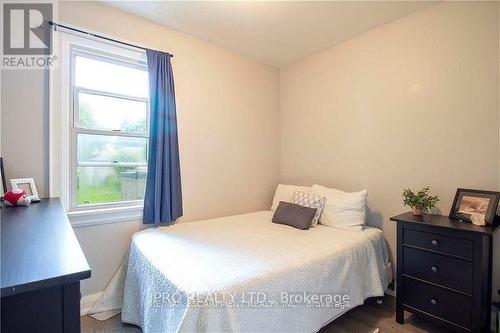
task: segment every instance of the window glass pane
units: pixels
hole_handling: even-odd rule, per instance
[[[148,78],[147,71],[123,65],[98,60],[81,56],[75,56],[75,85],[80,87],[131,96],[148,98]]]
[[[147,159],[147,138],[128,137],[85,134],[78,134],[77,143],[77,162],[111,162],[115,161],[120,162],[135,162],[146,163]]]
[[[105,130],[119,130],[129,132],[146,133],[147,102],[105,96],[80,92],[78,95],[79,109],[79,113],[78,126],[85,128]]]
[[[117,166],[113,167],[77,167],[77,203],[79,206],[93,204],[111,203],[123,201],[140,200],[144,198],[146,175],[146,167],[124,167]]]

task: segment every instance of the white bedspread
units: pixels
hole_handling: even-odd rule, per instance
[[[319,225],[307,231],[300,230],[287,226],[271,223],[272,211],[263,211],[254,213],[144,230],[135,234],[131,245],[125,282],[122,310],[122,321],[140,326],[144,332],[314,332],[349,309],[363,303],[366,298],[383,295],[389,281],[386,269],[387,253],[385,242],[379,229],[367,228],[363,231],[347,231]],[[348,303],[331,303],[327,295],[348,295]],[[317,302],[303,302],[296,295],[317,295],[322,299]],[[294,303],[286,302],[287,297],[295,297]]]

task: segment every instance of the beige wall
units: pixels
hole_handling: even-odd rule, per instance
[[[281,71],[282,177],[283,182],[306,184],[318,183],[350,191],[367,188],[369,192],[369,223],[382,228],[393,253],[395,249],[395,225],[388,218],[409,209],[402,206],[401,192],[406,187],[417,189],[427,185],[440,196],[439,211],[447,215],[457,187],[464,187],[499,190],[499,15],[497,3],[454,3],[438,4],[376,29],[296,63]],[[496,235],[495,288],[500,288],[500,235]]]
[[[1,124],[0,133],[1,149],[8,186],[10,187],[8,179],[29,177],[34,178],[37,190],[41,196],[47,196],[48,192],[48,72],[40,70],[1,70]]]
[[[235,214],[266,209],[271,201],[274,189],[279,180],[280,165],[279,146],[280,127],[279,122],[279,74],[277,69],[257,63],[234,53],[109,7],[96,4],[71,2],[59,4],[59,17],[60,21],[172,53],[176,90],[184,212],[183,221]],[[40,71],[4,72],[2,86],[2,151],[9,177],[35,176],[37,185],[45,196],[48,192],[48,167],[47,162],[48,126],[47,80]],[[130,235],[140,227],[140,222],[130,222],[78,228],[75,231],[92,269],[92,278],[83,282],[82,293],[89,294],[103,290],[118,265],[130,242]]]

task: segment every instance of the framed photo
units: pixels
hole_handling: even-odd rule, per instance
[[[478,225],[492,225],[495,217],[500,197],[500,192],[478,190],[458,188],[454,200],[449,217],[451,218],[463,220]]]
[[[22,178],[20,179],[11,179],[10,181],[12,189],[21,189],[26,191],[30,197],[32,202],[40,201],[36,187],[33,178]]]
[[[4,193],[8,191],[7,186],[5,173],[3,163],[3,159],[4,158],[0,157],[0,174],[1,178],[0,191],[0,197],[3,197]]]

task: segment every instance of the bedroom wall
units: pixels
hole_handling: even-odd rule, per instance
[[[499,168],[499,3],[465,2],[448,2],[435,5],[378,28],[317,54],[311,56],[281,71],[280,80],[282,139],[282,181],[286,183],[309,184],[317,183],[350,191],[368,188],[369,224],[382,228],[393,254],[395,250],[395,225],[388,221],[389,217],[409,210],[402,205],[401,193],[407,187],[418,189],[429,184],[440,200],[438,213],[448,214],[457,187],[464,187],[500,190]],[[495,238],[495,262],[500,264],[500,232]],[[500,266],[496,264],[494,278],[494,290],[500,287]]]
[[[310,184],[316,182],[350,191],[365,188],[369,190],[369,223],[382,228],[392,250],[395,242],[394,226],[387,218],[406,210],[400,202],[403,187],[418,188],[428,184],[441,197],[440,212],[447,214],[457,186],[500,189],[499,33],[498,5],[494,3],[441,3],[376,29],[303,60],[280,71],[254,62],[231,52],[100,4],[71,2],[59,4],[59,19],[64,22],[174,53],[173,62],[177,95],[185,209],[185,221],[267,208],[280,175],[280,152],[281,148],[281,177],[284,182]],[[48,195],[48,75],[42,71],[3,71],[1,75],[1,149],[8,178],[33,176],[43,196]],[[137,220],[131,222],[80,228],[75,230],[93,270],[93,277],[82,284],[82,292],[86,295],[102,290],[118,265],[129,243],[131,234],[141,226]],[[500,265],[495,265],[494,290],[500,288]],[[495,246],[500,249],[500,233],[496,233]],[[495,262],[500,262],[500,251],[496,251]]]
[[[280,174],[279,75],[278,70],[258,63],[242,56],[104,5],[87,2],[59,2],[59,20],[63,22],[157,49],[165,50],[174,54],[173,65],[176,89],[184,211],[184,221],[249,212],[268,208]],[[3,74],[2,89],[2,152],[5,159],[8,177],[32,176],[44,197],[48,194],[48,90],[48,78],[42,71],[11,71]],[[131,234],[140,228],[140,221],[76,228],[75,231],[92,269],[92,279],[83,281],[82,291],[85,296],[103,290],[118,266],[130,242]]]

